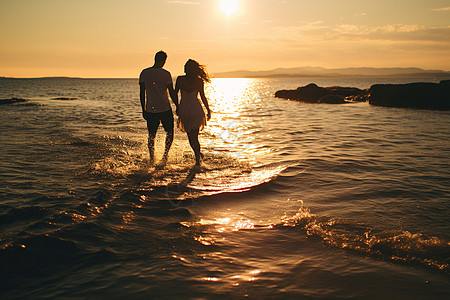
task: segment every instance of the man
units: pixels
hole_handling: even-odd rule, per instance
[[[167,54],[161,50],[155,54],[155,61],[153,66],[145,69],[141,73],[139,78],[140,92],[140,100],[144,118],[147,122],[147,127],[149,132],[148,145],[150,157],[150,164],[154,164],[154,148],[156,133],[161,122],[166,132],[165,149],[161,164],[166,164],[168,157],[168,153],[172,144],[174,135],[174,119],[168,93],[178,108],[178,97],[174,90],[171,74],[163,68],[167,58]]]

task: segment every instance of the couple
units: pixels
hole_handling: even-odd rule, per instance
[[[200,158],[203,156],[200,151],[200,146],[198,138],[199,131],[206,125],[206,120],[210,119],[211,113],[204,90],[204,82],[211,82],[203,66],[193,60],[189,59],[184,67],[186,76],[178,76],[174,90],[171,74],[163,68],[167,58],[167,53],[160,51],[155,54],[155,61],[153,66],[145,69],[141,73],[139,78],[140,92],[140,100],[144,119],[146,120],[149,133],[148,144],[150,159],[150,164],[154,164],[154,148],[156,132],[161,122],[166,132],[165,149],[162,161],[163,166],[167,161],[169,150],[172,144],[174,135],[174,122],[172,110],[169,100],[169,94],[176,107],[176,112],[179,117],[178,124],[181,130],[187,133],[190,144],[195,154],[195,167],[200,167]],[[198,97],[198,93],[207,111],[207,116],[206,118],[204,112]],[[178,100],[178,92],[181,91],[181,100],[179,104]]]

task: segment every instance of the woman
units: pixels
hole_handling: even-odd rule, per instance
[[[190,144],[195,154],[196,163],[195,166],[200,166],[200,157],[203,156],[200,151],[200,146],[198,138],[199,131],[206,125],[206,120],[210,120],[211,116],[211,112],[208,103],[204,90],[204,82],[210,82],[209,76],[206,72],[204,67],[194,60],[189,59],[184,67],[186,75],[178,77],[176,81],[175,90],[176,93],[181,90],[181,100],[177,108],[177,114],[179,117],[178,123],[181,130],[187,133]],[[201,104],[198,98],[198,93],[207,111],[207,118],[206,118]]]

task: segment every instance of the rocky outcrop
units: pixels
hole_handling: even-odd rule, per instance
[[[10,104],[24,102],[28,101],[28,100],[20,98],[11,98],[9,99],[0,99],[0,105],[3,104]]]
[[[369,104],[379,106],[409,108],[425,109],[444,110],[450,110],[450,80],[446,80],[439,83],[419,83],[397,84],[377,84],[372,86],[368,91],[369,97]]]
[[[79,98],[73,97],[57,97],[55,98],[50,99],[53,100],[67,100],[65,101],[70,100],[75,100]]]
[[[295,90],[280,90],[275,93],[275,97],[281,98],[305,102],[310,103],[324,103],[335,104],[348,103],[343,99],[347,98],[351,99],[351,98],[362,94],[366,91],[356,88],[350,87],[320,87],[313,83],[311,83],[303,87],[299,87]]]
[[[340,104],[347,103],[342,96],[340,96],[333,94],[329,94],[322,97],[318,100],[318,103],[335,104]]]
[[[350,101],[368,101],[371,105],[391,107],[443,110],[450,110],[450,80],[445,80],[438,83],[419,83],[397,84],[377,84],[366,90],[350,87],[320,87],[313,83],[300,87],[295,90],[280,90],[275,93],[275,97],[310,103],[321,103],[338,104],[347,103]]]

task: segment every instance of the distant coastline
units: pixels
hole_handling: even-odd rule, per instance
[[[218,73],[214,73],[213,76],[219,78],[321,78],[325,77],[346,78],[432,78],[445,79],[450,78],[450,72],[441,70],[425,70],[418,68],[351,68],[329,69],[318,67],[301,67],[297,68],[281,68],[265,71],[252,71],[242,70]]]
[[[71,77],[61,76],[57,76],[51,77],[53,76],[45,77],[8,77],[0,76],[0,79],[13,79],[30,80],[34,80],[45,79],[43,80],[52,79],[66,79],[73,80],[71,79],[80,80],[90,80],[94,79],[98,80],[109,79],[130,79],[137,80],[137,76],[136,78],[123,78],[117,77],[119,78],[111,77],[103,77],[105,78],[97,77]]]
[[[418,73],[416,74],[403,74],[367,75],[363,74],[357,75],[330,74],[313,74],[309,75],[303,74],[273,74],[267,75],[237,76],[226,76],[215,75],[214,78],[334,78],[395,78],[422,78],[445,79],[450,78],[450,73]]]
[[[60,76],[56,76],[32,77],[10,77],[0,76],[0,79],[85,79],[81,77],[76,77]]]
[[[237,71],[221,72],[211,73],[213,78],[425,78],[441,80],[450,79],[450,71],[438,70],[426,70],[412,67],[410,68],[351,68],[329,69],[318,67],[299,67],[295,68],[279,68],[271,70],[261,71],[235,70]],[[63,76],[24,77],[18,77],[0,76],[0,79],[135,79],[137,78],[109,77],[99,77],[95,78]]]

